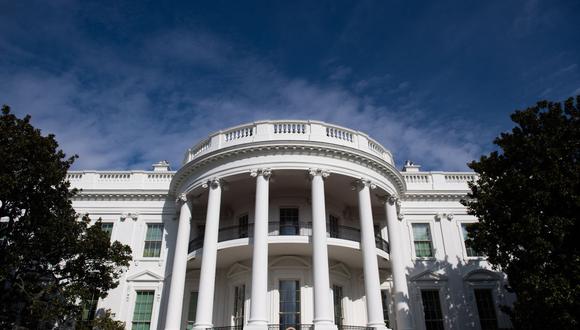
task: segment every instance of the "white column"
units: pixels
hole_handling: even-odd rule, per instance
[[[409,303],[409,295],[407,282],[406,278],[404,261],[401,248],[404,244],[401,239],[401,233],[398,220],[397,221],[396,199],[393,197],[388,197],[385,206],[388,231],[390,254],[391,266],[393,282],[394,309],[396,318],[397,330],[408,330],[413,328],[410,314]]]
[[[370,181],[366,180],[359,180],[356,184],[358,191],[359,213],[361,232],[361,248],[363,256],[363,263],[364,279],[367,314],[367,327],[382,329],[386,329],[383,316],[379,274],[376,250],[370,193],[370,188],[374,188]]]
[[[169,297],[167,307],[165,330],[177,330],[181,329],[182,310],[187,263],[188,248],[190,231],[191,210],[185,194],[181,194],[176,202],[181,203],[179,221],[173,263]]]
[[[204,187],[209,187],[209,192],[204,240],[202,254],[197,307],[195,329],[204,329],[213,327],[212,317],[214,298],[217,251],[221,198],[221,183],[219,179],[211,179]]]
[[[313,321],[315,330],[322,329],[336,329],[333,319],[330,288],[327,243],[326,214],[325,207],[324,178],[328,176],[328,173],[319,169],[311,169],[310,174],[312,178],[311,186],[312,198],[312,229],[313,265],[313,282],[314,304],[314,317]]]
[[[256,195],[253,243],[252,266],[252,285],[251,290],[250,313],[248,324],[245,329],[260,330],[266,330],[268,327],[268,293],[267,289],[268,279],[268,231],[269,185],[269,178],[271,174],[270,170],[266,169],[251,171],[251,175],[256,178]]]

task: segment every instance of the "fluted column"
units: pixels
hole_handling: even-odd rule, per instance
[[[186,274],[188,249],[190,230],[191,211],[189,203],[185,194],[181,194],[176,202],[181,204],[176,242],[172,270],[170,292],[167,307],[165,330],[179,330],[181,325],[182,307]]]
[[[336,329],[336,325],[334,324],[331,303],[327,241],[326,215],[325,204],[324,178],[328,176],[328,172],[320,169],[311,169],[309,172],[312,179],[311,183],[312,203],[312,216],[313,274],[314,308],[314,317],[313,321],[315,329]]]
[[[394,309],[396,318],[397,329],[402,330],[408,330],[413,328],[410,314],[409,303],[409,295],[407,282],[405,272],[405,267],[401,249],[404,244],[401,239],[401,233],[398,220],[396,206],[396,200],[393,196],[386,199],[385,206],[387,221],[387,225],[389,241],[390,255],[393,284]]]
[[[203,186],[209,188],[209,192],[205,230],[200,273],[196,319],[194,329],[204,329],[212,327],[212,318],[214,298],[217,251],[221,198],[221,183],[219,179],[213,179]]]
[[[272,172],[268,169],[252,170],[251,175],[256,178],[255,216],[254,223],[253,248],[252,261],[252,282],[250,308],[250,315],[246,329],[259,330],[266,330],[268,327],[268,293],[267,289],[268,279],[268,231],[269,185],[269,179]]]
[[[370,194],[370,189],[375,187],[369,180],[361,179],[355,183],[358,193],[359,213],[361,232],[361,248],[363,256],[363,263],[364,279],[367,314],[367,326],[379,329],[386,329],[383,316],[378,265],[377,259],[374,230],[373,225],[372,208]]]

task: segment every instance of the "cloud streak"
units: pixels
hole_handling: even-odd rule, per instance
[[[74,169],[144,169],[163,158],[169,160],[174,168],[179,167],[185,150],[213,131],[246,122],[268,119],[312,119],[330,122],[366,132],[391,150],[400,166],[404,159],[411,159],[432,170],[467,170],[466,163],[475,158],[483,151],[481,140],[490,141],[491,131],[468,120],[438,116],[436,112],[427,112],[429,91],[416,90],[411,82],[391,76],[365,77],[357,82],[349,82],[346,78],[352,73],[350,68],[338,66],[327,81],[315,81],[282,73],[268,60],[233,42],[204,31],[182,28],[158,32],[133,41],[131,47],[116,49],[103,48],[97,43],[78,35],[72,35],[68,45],[76,58],[57,70],[4,64],[0,66],[0,96],[20,115],[31,113],[34,124],[46,133],[54,133],[66,153],[80,155]],[[0,38],[0,48],[8,57],[33,56],[34,52],[27,51],[8,38]],[[379,101],[377,94],[388,95],[388,101]]]

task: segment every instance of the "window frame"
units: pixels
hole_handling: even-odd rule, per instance
[[[185,318],[185,328],[186,330],[190,330],[194,327],[197,315],[196,316],[197,310],[197,305],[199,301],[199,291],[190,290],[185,292],[189,292],[189,297],[187,301],[187,314]],[[196,304],[195,309],[193,312],[193,320],[190,320],[191,304],[191,299],[194,293],[196,294]]]
[[[277,317],[280,330],[283,330],[282,325],[280,321],[281,314],[283,313],[292,314],[287,312],[282,312],[280,307],[282,300],[282,296],[281,292],[280,287],[282,281],[293,281],[297,283],[297,291],[296,289],[299,307],[296,313],[295,311],[293,314],[298,314],[299,321],[298,325],[302,324],[304,317],[304,313],[303,309],[305,304],[304,300],[302,287],[304,284],[303,280],[299,277],[281,277],[276,279],[277,283],[278,299]]]
[[[107,231],[103,230],[103,225],[110,225],[111,227],[109,237],[110,242],[114,242],[113,238],[113,234],[116,227],[115,224],[115,222],[111,221],[101,221],[101,230],[105,231],[105,232]]]
[[[418,288],[419,292],[419,301],[421,308],[422,326],[423,324],[424,329],[427,329],[427,320],[425,316],[425,306],[423,296],[423,292],[430,291],[437,292],[438,301],[439,305],[439,309],[441,313],[441,324],[443,325],[443,329],[447,329],[446,322],[446,312],[442,300],[441,287],[432,287],[426,286]]]
[[[149,287],[140,287],[134,289],[133,294],[132,305],[131,303],[130,319],[131,329],[133,329],[135,321],[134,322],[135,313],[135,309],[137,306],[137,298],[139,292],[152,292],[152,297],[151,312],[149,322],[149,330],[153,329],[157,321],[156,305],[157,295],[157,290]]]
[[[142,249],[141,258],[145,260],[152,260],[161,259],[163,255],[163,251],[164,243],[163,237],[165,234],[165,227],[164,223],[160,222],[149,222],[145,224],[145,232],[143,236],[143,245]],[[147,234],[150,225],[155,226],[161,226],[161,237],[159,241],[160,242],[159,251],[159,255],[157,256],[145,256],[145,252],[147,247],[147,242],[156,242],[158,241],[147,240]]]
[[[410,221],[409,224],[410,240],[413,258],[417,260],[436,260],[437,252],[435,245],[435,237],[433,227],[434,227],[431,221]],[[413,225],[425,225],[429,228],[430,242],[431,256],[418,256],[415,246],[415,238]]]
[[[292,206],[282,205],[278,207],[278,235],[281,236],[299,236],[302,234],[301,231],[300,214],[301,214],[299,206]],[[283,234],[282,231],[282,210],[284,209],[294,209],[297,211],[296,226],[295,234]],[[284,226],[287,227],[291,227],[289,226]]]
[[[489,291],[489,295],[491,299],[492,310],[495,318],[495,330],[499,329],[499,321],[497,303],[496,304],[497,299],[494,293],[494,289],[490,287],[481,286],[472,288],[473,292],[473,298],[474,304],[476,311],[478,322],[480,329],[483,329],[481,319],[481,312],[479,306],[477,302],[477,297],[476,292],[477,290],[484,291]]]
[[[472,220],[470,221],[459,221],[457,222],[460,240],[461,240],[462,253],[464,261],[465,260],[483,260],[487,259],[485,256],[481,255],[473,256],[469,256],[467,252],[467,247],[465,243],[465,238],[463,234],[463,228],[464,224],[466,226],[478,223],[478,221],[476,220]],[[478,252],[474,250],[474,252],[476,252],[477,253]]]

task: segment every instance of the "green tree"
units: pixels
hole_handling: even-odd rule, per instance
[[[58,145],[53,135],[44,136],[30,124],[30,115],[20,119],[10,113],[9,106],[3,106],[0,120],[0,328],[50,329],[56,326],[69,325],[80,315],[82,302],[94,296],[105,297],[108,290],[117,286],[119,277],[131,259],[129,247],[116,242],[110,243],[108,236],[97,226],[89,226],[89,216],[80,217],[72,207],[71,199],[78,191],[71,189],[66,177],[67,172],[76,157],[67,158]]]
[[[580,325],[580,231],[579,225],[580,205],[580,95],[575,100],[571,97],[562,104],[543,101],[523,111],[517,111],[510,116],[517,125],[509,132],[503,133],[493,141],[500,148],[468,165],[480,176],[476,183],[470,186],[471,192],[468,199],[462,202],[468,207],[470,214],[477,216],[480,223],[470,230],[471,241],[475,249],[485,254],[490,263],[507,274],[510,286],[518,297],[513,309],[505,308],[511,316],[514,326],[519,329],[578,329]]]

